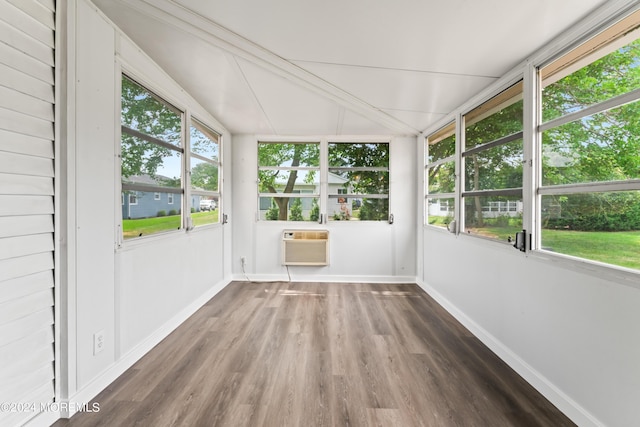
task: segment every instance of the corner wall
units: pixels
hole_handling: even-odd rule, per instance
[[[149,350],[230,281],[230,227],[220,224],[144,238],[118,245],[120,199],[119,182],[119,101],[120,73],[122,69],[179,108],[194,113],[207,124],[223,134],[223,154],[230,149],[231,135],[87,0],[69,2],[69,18],[72,22],[69,47],[75,53],[69,57],[69,83],[72,99],[67,110],[70,136],[65,143],[66,163],[57,174],[65,174],[70,222],[67,235],[69,256],[74,258],[69,264],[75,266],[62,292],[68,311],[62,316],[68,320],[68,330],[59,331],[69,341],[62,350],[67,364],[61,367],[60,378],[66,386],[60,397],[74,403],[86,403]],[[105,334],[104,350],[94,355],[93,335],[100,330]],[[230,192],[230,170],[225,173],[225,191]],[[231,213],[230,203],[223,208],[226,213]]]

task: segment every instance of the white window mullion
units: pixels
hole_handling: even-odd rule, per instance
[[[323,138],[320,142],[320,195],[319,202],[321,223],[326,224],[328,220],[327,216],[328,206],[328,138]]]
[[[527,241],[531,237],[532,241],[527,243],[527,250],[537,248],[539,240],[539,231],[537,227],[538,222],[536,197],[537,181],[537,168],[538,156],[536,155],[538,132],[536,131],[539,117],[538,110],[539,101],[538,96],[537,71],[533,64],[529,63],[525,71],[523,85],[523,179],[522,183],[523,217],[522,226],[527,232]]]
[[[183,189],[182,208],[182,219],[184,229],[188,231],[194,228],[191,214],[191,141],[190,137],[192,125],[190,111],[188,109],[183,116],[182,122],[184,147],[183,164],[183,181],[182,185]]]

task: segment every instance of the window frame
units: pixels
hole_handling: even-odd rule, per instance
[[[259,178],[256,179],[256,209],[256,221],[262,223],[296,223],[307,224],[315,222],[310,220],[300,221],[288,220],[270,220],[262,219],[261,199],[269,197],[308,198],[314,198],[318,199],[319,215],[318,223],[327,224],[329,220],[327,211],[330,199],[346,198],[347,195],[329,194],[329,169],[343,169],[329,166],[328,156],[329,144],[333,143],[388,144],[389,150],[389,166],[385,168],[389,175],[389,194],[376,196],[376,198],[385,198],[389,200],[388,216],[392,218],[391,209],[391,166],[392,138],[385,136],[369,136],[365,137],[355,136],[342,136],[338,138],[327,136],[307,136],[303,137],[295,136],[276,137],[270,136],[256,136],[256,154],[260,143],[277,143],[288,144],[295,143],[310,144],[315,143],[319,145],[319,167],[309,167],[305,166],[294,168],[300,170],[314,170],[319,172],[319,191],[315,193],[268,193],[259,191]],[[259,166],[259,156],[256,155],[256,171],[265,170],[288,170],[287,167],[269,166]],[[338,221],[332,220],[331,223],[344,222],[351,223],[355,222],[374,223],[387,222],[391,223],[390,218],[383,220],[349,221]],[[353,199],[362,199],[364,195],[356,194],[347,197]],[[358,168],[364,170],[369,168]]]
[[[527,155],[527,145],[525,137],[526,121],[525,79],[522,74],[518,74],[497,90],[492,92],[484,101],[480,102],[460,115],[460,138],[456,141],[459,148],[459,154],[456,159],[458,163],[459,176],[458,183],[460,188],[457,192],[459,199],[459,224],[458,229],[466,235],[503,244],[511,244],[511,239],[516,237],[509,236],[505,239],[498,236],[492,237],[468,232],[466,222],[466,200],[474,198],[507,197],[520,197],[524,207],[526,178],[525,166]],[[497,147],[501,147],[518,140],[522,140],[522,183],[521,187],[466,190],[466,158],[475,154],[485,152]],[[522,130],[504,135],[490,141],[477,144],[467,149],[467,137],[466,132],[468,127],[509,107],[521,100],[523,112],[522,121]],[[522,229],[526,228],[523,210]]]
[[[188,133],[192,120],[196,120],[204,126],[219,136],[218,145],[218,192],[217,206],[221,213],[222,209],[222,132],[215,130],[215,126],[208,126],[207,121],[196,118],[190,108],[181,106],[161,90],[157,90],[157,86],[139,77],[135,71],[129,69],[118,62],[117,66],[119,78],[116,87],[116,135],[115,145],[118,158],[122,157],[122,134],[128,134],[143,135],[143,140],[156,143],[158,139],[129,128],[121,124],[122,104],[122,80],[126,78],[143,89],[160,102],[181,115],[180,145],[174,145],[160,140],[159,146],[181,153],[180,166],[180,187],[166,187],[158,185],[150,185],[127,183],[122,183],[122,174],[121,163],[116,163],[116,180],[122,205],[116,207],[116,249],[121,249],[126,246],[142,244],[147,241],[172,236],[180,235],[205,228],[201,226],[194,228],[190,208],[191,192],[189,186],[190,139]],[[174,197],[174,205],[176,204],[175,197],[177,193],[180,197],[179,205],[180,225],[178,229],[172,229],[133,238],[125,239],[123,233],[123,221],[128,218],[123,218],[124,195],[131,191],[138,192],[140,191],[154,195],[153,200],[155,200],[155,193],[165,193]],[[206,226],[223,224],[224,215],[219,213],[219,221]]]
[[[423,222],[426,226],[455,232],[456,226],[458,219],[457,214],[459,210],[457,194],[459,191],[459,161],[458,163],[460,133],[458,128],[459,120],[453,119],[425,137],[424,138],[424,157],[425,161],[424,170],[424,218]],[[441,192],[432,193],[430,190],[430,171],[440,166],[453,162],[453,170],[454,192]],[[430,204],[431,200],[446,200],[448,208],[450,198],[454,202],[451,216],[452,220],[443,227],[430,223],[429,218]],[[445,140],[451,136],[454,136],[454,147],[453,154],[435,160],[430,162],[429,157],[430,147]],[[450,212],[451,210],[447,208],[446,212]],[[442,211],[440,204],[439,211]]]
[[[211,127],[194,115],[189,115],[187,138],[189,150],[185,162],[185,169],[187,176],[185,187],[188,208],[190,228],[200,229],[224,223],[224,216],[222,213],[222,186],[223,182],[222,177],[222,157],[223,135]],[[217,190],[195,189],[192,184],[191,158],[195,158],[202,162],[213,165],[217,168]],[[209,197],[216,202],[216,208],[218,211],[218,217],[216,221],[198,225],[194,225],[191,215],[191,208],[190,203],[192,196]],[[196,129],[201,133],[208,137],[213,136],[216,140],[218,155],[218,159],[211,159],[193,151],[193,145],[191,139],[191,131],[192,127]],[[204,128],[202,131],[198,127]]]

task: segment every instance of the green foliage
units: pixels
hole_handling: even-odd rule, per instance
[[[181,114],[168,106],[156,96],[124,76],[122,82],[121,109],[121,124],[129,128],[177,146],[181,144]],[[123,132],[121,143],[121,168],[123,178],[138,175],[147,175],[155,177],[158,169],[163,163],[165,158],[173,155],[173,151],[161,146]]]
[[[611,193],[596,193],[580,194],[550,199],[544,199],[545,207],[543,211],[543,227],[549,229],[566,229],[584,231],[629,231],[640,230],[640,194],[632,192],[613,192]]]
[[[157,217],[163,217],[167,215],[167,214],[166,210],[159,210],[157,213]]]
[[[640,178],[640,103],[635,102],[551,129],[543,134],[543,185],[549,185],[635,179]],[[544,120],[549,120],[631,91],[640,88],[640,41],[636,41],[615,51],[548,86],[544,89],[542,105]]]
[[[279,218],[279,209],[274,200],[272,200],[271,206],[267,211],[265,215],[267,220],[278,220]]]
[[[289,220],[294,221],[303,221],[304,219],[302,213],[302,203],[300,198],[294,198],[291,204],[291,206],[289,214]]]
[[[310,212],[310,220],[315,222],[319,221],[319,217],[320,213],[319,207],[317,199],[313,198],[315,199],[312,199],[312,206]]]
[[[191,187],[210,191],[218,191],[218,165],[203,162],[196,165],[191,171]]]
[[[315,143],[258,143],[258,166],[275,167],[319,167],[319,145]],[[295,170],[277,169],[273,170],[259,170],[259,193],[292,193],[297,182],[299,171]],[[278,208],[278,220],[287,220],[287,214],[289,199],[285,197],[275,197],[274,201]],[[313,183],[316,170],[305,171],[303,182],[308,183]]]
[[[389,144],[381,143],[330,143],[329,148],[329,171],[348,180],[345,186],[349,193],[362,194],[388,194],[389,188]],[[364,198],[359,210],[359,220],[388,220],[388,199],[368,199]],[[356,169],[361,167],[380,168],[380,170],[364,171]],[[353,168],[353,170],[347,169],[332,170],[332,167],[339,168]],[[348,214],[337,214],[343,220]]]
[[[169,216],[178,215],[178,211],[175,209],[171,209],[168,213]]]
[[[362,204],[360,208],[359,213],[360,220],[386,221],[389,217],[388,210],[388,199],[363,199]]]

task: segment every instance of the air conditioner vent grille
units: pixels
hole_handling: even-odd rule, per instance
[[[315,266],[329,265],[329,234],[327,230],[285,230],[283,233],[282,246],[282,265]]]

